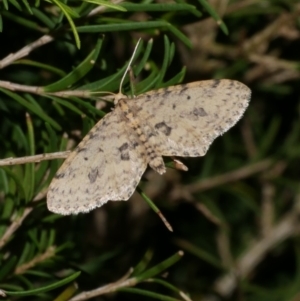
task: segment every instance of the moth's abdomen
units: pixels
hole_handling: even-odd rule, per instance
[[[119,104],[123,114],[128,123],[129,127],[133,130],[142,146],[144,147],[146,160],[150,167],[160,174],[163,174],[166,170],[163,159],[159,151],[159,148],[157,138],[155,140],[156,134],[156,130],[148,125],[146,115],[142,120],[137,114],[137,109],[129,104],[130,100],[120,100]]]

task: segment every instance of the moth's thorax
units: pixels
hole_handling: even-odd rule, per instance
[[[117,104],[117,108],[118,106],[122,112],[122,113],[126,115],[128,112],[129,114],[131,110],[128,104],[128,99],[126,98],[123,98],[119,99],[119,100]]]
[[[147,124],[146,120],[140,119],[138,115],[138,108],[132,103],[130,103],[130,99],[121,98],[118,103],[118,107],[121,111],[122,116],[126,121],[129,127],[134,131],[138,138],[138,139],[145,150],[145,154],[147,158],[147,161],[152,168],[156,171],[161,174],[165,172],[165,166],[161,155],[158,150],[157,146],[150,137],[147,128]],[[153,132],[150,134],[153,135]]]
[[[125,95],[120,92],[117,94],[115,94],[114,103],[115,106],[119,105],[118,104],[121,100],[125,100],[128,99]]]

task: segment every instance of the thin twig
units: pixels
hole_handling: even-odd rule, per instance
[[[295,61],[280,59],[270,55],[252,54],[248,56],[249,62],[252,62],[258,64],[259,66],[263,66],[268,70],[273,72],[277,70],[285,69],[290,70],[296,70],[298,66],[299,62]]]
[[[11,91],[24,92],[26,92],[39,95],[48,95],[67,98],[72,96],[76,97],[87,98],[92,98],[96,93],[86,90],[68,90],[53,92],[46,92],[44,91],[44,87],[34,86],[23,85],[10,82],[6,81],[0,81],[0,87],[4,88]],[[102,92],[105,93],[107,92]]]
[[[0,69],[2,69],[11,64],[17,60],[22,58],[26,56],[31,52],[39,47],[40,47],[54,40],[54,36],[46,34],[35,41],[27,45],[15,53],[12,53],[0,61]],[[105,6],[99,6],[92,11],[84,18],[88,18],[94,15],[104,12],[108,8]],[[111,1],[114,4],[118,4],[124,1],[125,0],[115,0]]]
[[[62,151],[64,152],[59,152],[49,153],[37,155],[23,157],[17,158],[7,158],[0,160],[0,166],[8,166],[22,164],[37,162],[48,160],[61,159],[67,158],[71,151]]]
[[[269,168],[274,162],[270,159],[265,159],[265,160],[255,163],[227,173],[217,176],[211,178],[205,179],[199,182],[198,182],[183,186],[185,187],[183,188],[191,193],[193,193],[206,190],[214,188],[214,187],[237,181],[248,177],[256,173],[261,172]]]
[[[0,239],[0,249],[7,243],[12,236],[12,235],[22,224],[24,220],[30,213],[33,209],[33,207],[27,207],[24,211],[22,215],[23,216],[16,217],[12,222],[3,235]],[[46,196],[47,190],[47,188],[45,191],[41,192],[37,195],[34,197],[32,202],[36,202],[42,199]],[[23,159],[21,158],[15,158],[18,159]]]
[[[12,222],[3,235],[0,240],[0,249],[9,241],[15,231],[21,226],[23,221],[29,214],[32,210],[33,208],[31,207],[29,207],[25,209],[22,215],[23,216],[18,217]]]
[[[19,275],[22,274],[33,267],[42,262],[43,262],[49,258],[53,257],[55,254],[55,248],[54,246],[50,246],[43,254],[40,254],[38,255],[28,262],[17,267],[14,272],[15,275]]]
[[[200,211],[209,221],[222,228],[227,228],[227,227],[222,220],[217,217],[204,203],[198,202],[193,199],[192,202],[196,209]]]
[[[48,190],[48,188],[46,188],[41,191],[34,197],[33,202],[42,200],[43,199],[46,197]]]
[[[118,281],[101,287],[90,291],[83,292],[72,298],[68,301],[80,301],[89,299],[98,296],[109,293],[114,292],[118,289],[125,287],[130,287],[135,286],[138,282],[136,278],[135,277],[127,279],[132,272],[132,270],[131,269],[128,273],[119,280]]]
[[[300,195],[296,197],[295,205],[272,229],[268,232],[268,236],[266,236],[259,240],[255,242],[241,258],[237,260],[237,261],[232,268],[227,274],[216,281],[214,286],[217,293],[224,297],[230,295],[237,286],[237,274],[239,279],[245,279],[257,266],[261,262],[265,255],[277,245],[281,242],[295,235],[299,234],[299,225],[300,227],[299,218],[300,210],[299,206],[300,200]]]
[[[15,53],[9,55],[1,61],[0,62],[0,69],[2,69],[11,64],[17,60],[22,58],[26,56],[35,49],[44,45],[54,40],[55,39],[51,36],[49,35],[45,35],[35,41],[27,45]]]
[[[245,146],[245,148],[249,158],[253,158],[257,155],[258,151],[258,146],[257,148],[256,142],[254,138],[254,131],[250,121],[250,118],[244,118],[241,129],[242,139],[243,137],[243,143]]]
[[[260,225],[259,229],[260,229],[261,236],[268,236],[273,227],[273,225],[275,221],[275,205],[273,201],[276,194],[276,189],[274,184],[270,181],[262,181],[261,190],[262,194],[261,203],[261,212],[259,216],[259,225]]]

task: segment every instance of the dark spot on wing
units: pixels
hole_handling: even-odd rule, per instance
[[[137,142],[135,142],[132,144],[133,148],[135,148],[140,144]]]
[[[153,149],[151,149],[147,151],[147,156],[151,158],[155,158],[156,157],[155,152]]]
[[[83,148],[77,147],[76,150],[78,153],[86,151],[86,148]]]
[[[187,85],[183,84],[185,85],[181,85],[181,89],[179,93],[180,94],[184,93],[187,89],[188,91],[188,89]]]
[[[90,138],[88,139],[93,139],[98,137],[98,134],[94,133],[91,132],[88,137]]]
[[[169,126],[164,122],[159,122],[161,123],[157,123],[155,126],[155,128],[163,133],[167,136],[169,136],[171,134],[172,128]]]
[[[125,143],[119,148],[120,152],[127,150],[129,147],[128,143],[127,142]]]
[[[96,181],[98,174],[98,169],[96,166],[94,169],[93,167],[88,175],[88,177],[90,181],[90,183],[94,183]]]
[[[168,96],[171,92],[171,91],[166,89],[163,94],[162,96],[164,97]]]
[[[226,123],[231,124],[229,125],[233,124],[233,120],[230,118],[226,120]]]
[[[204,117],[202,116],[207,116],[207,115],[206,111],[202,108],[201,107],[199,108],[194,108],[193,113],[195,116],[199,116]]]
[[[147,137],[150,138],[157,135],[154,134],[156,133],[151,132],[149,133],[148,133]]]
[[[128,152],[129,146],[129,145],[127,142],[125,143],[120,147],[119,148],[120,154],[121,152],[120,158],[121,156],[121,160],[126,161],[130,160],[129,151]]]
[[[219,86],[220,82],[220,80],[216,79],[214,81],[213,79],[212,88],[217,88]]]
[[[172,107],[174,110],[176,107],[176,105],[174,103]]]
[[[187,100],[190,100],[191,98],[191,96],[189,94],[187,97]]]
[[[221,126],[217,126],[215,129],[215,130],[220,136],[224,131],[224,130]]]
[[[60,178],[64,178],[65,174],[66,173],[59,173],[61,174],[57,174],[56,173],[55,178],[60,179]]]

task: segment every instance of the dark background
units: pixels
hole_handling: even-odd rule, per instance
[[[63,105],[41,91],[40,95],[9,89],[1,81],[30,86],[46,86],[64,77],[44,66],[34,66],[35,61],[54,67],[67,74],[79,65],[95,47],[98,37],[104,40],[93,70],[66,89],[71,90],[114,74],[127,63],[140,36],[144,41],[141,57],[149,39],[153,37],[153,47],[144,69],[136,78],[137,84],[148,78],[154,69],[158,75],[163,65],[167,41],[174,44],[174,54],[161,84],[152,83],[147,90],[162,87],[186,66],[186,74],[182,83],[215,78],[229,78],[244,82],[252,91],[252,99],[244,117],[235,127],[214,142],[204,158],[183,158],[190,171],[184,172],[168,168],[167,174],[161,176],[148,169],[139,186],[160,209],[175,231],[170,232],[137,192],[128,202],[111,202],[92,212],[75,216],[57,216],[47,210],[45,197],[50,181],[62,160],[0,168],[0,290],[27,292],[53,284],[52,290],[34,293],[29,297],[8,295],[8,300],[55,300],[68,300],[69,296],[59,294],[71,291],[71,283],[55,288],[55,283],[77,271],[83,271],[77,279],[78,289],[75,294],[117,281],[126,274],[131,267],[136,267],[135,276],[156,265],[155,273],[147,278],[161,278],[188,294],[192,300],[300,300],[299,239],[299,180],[300,176],[299,69],[300,38],[299,23],[300,7],[298,1],[220,1],[207,1],[227,25],[227,36],[200,1],[185,1],[204,14],[200,17],[187,10],[150,11],[141,1],[132,1],[141,7],[135,12],[105,11],[93,17],[86,16],[96,5],[74,1],[65,4],[79,11],[79,18],[72,18],[76,26],[120,24],[119,31],[79,33],[81,48],[77,48],[69,23],[55,4],[42,2],[39,7],[30,6],[33,14],[23,3],[16,6],[9,2],[8,10],[1,2],[2,30],[0,38],[0,157],[4,158],[54,152],[75,146],[100,117],[82,104],[86,101],[95,106],[95,99],[81,99],[81,104],[65,98]],[[138,22],[167,21],[183,33],[192,43],[191,49],[166,27],[121,31],[123,22]],[[53,34],[54,41],[37,48],[24,57],[27,61],[14,61],[2,69],[1,62],[5,58],[48,33]],[[177,292],[159,283],[144,282],[133,286],[142,290],[164,295],[163,300],[183,300]],[[108,293],[93,300],[151,300],[139,291],[133,289],[129,292]],[[180,250],[185,253],[181,259],[165,269],[156,266]],[[26,103],[42,110],[60,125],[60,130],[50,125]],[[121,78],[115,78],[110,91],[116,93]],[[109,113],[111,105],[102,102],[102,112]],[[46,17],[53,21],[54,26],[46,25]],[[127,93],[130,87],[126,83],[123,88]],[[82,114],[69,105],[74,104]],[[26,120],[25,113],[31,117]]]

